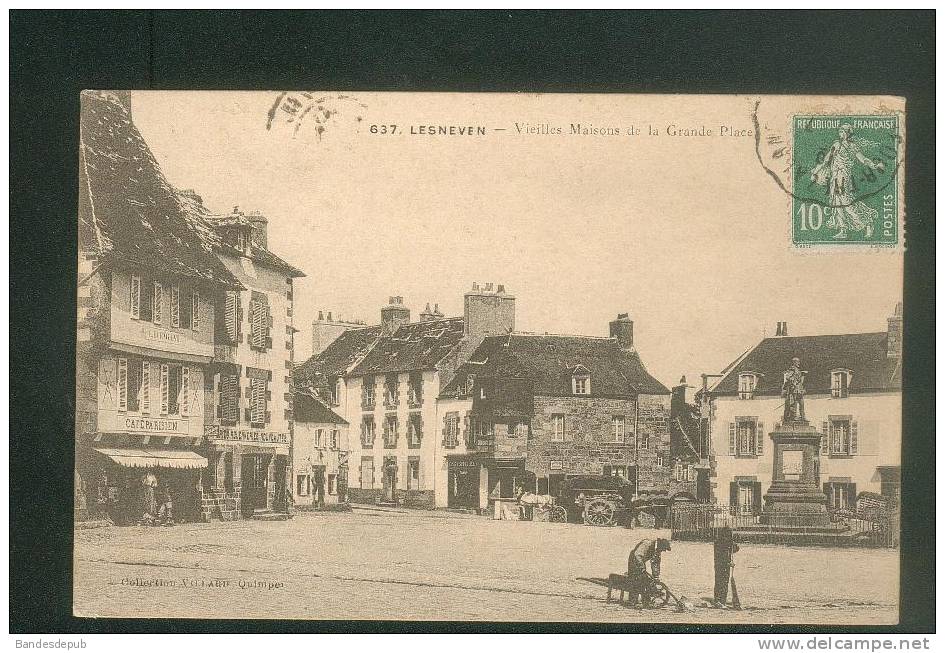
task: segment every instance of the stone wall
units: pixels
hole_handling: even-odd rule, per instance
[[[672,474],[671,439],[669,426],[670,410],[670,395],[642,395],[638,398],[637,437],[638,487],[640,491],[668,491],[673,478]],[[663,464],[658,464],[660,458]]]

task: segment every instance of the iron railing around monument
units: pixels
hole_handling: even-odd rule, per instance
[[[713,541],[722,528],[729,528],[745,541],[766,544],[783,544],[787,543],[836,546],[897,547],[899,543],[899,509],[879,511],[835,510],[828,511],[832,527],[828,530],[809,526],[809,516],[802,514],[778,513],[777,525],[765,524],[761,514],[741,506],[714,503],[710,504],[686,504],[674,506],[670,519],[672,539],[680,540]]]

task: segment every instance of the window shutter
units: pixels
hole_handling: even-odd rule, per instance
[[[180,291],[179,286],[172,285],[170,289],[170,314],[171,326],[178,328],[180,327]]]
[[[756,481],[752,483],[752,512],[756,515],[761,513],[762,509],[762,488],[761,483]]]
[[[149,281],[139,281],[139,288],[140,294],[139,305],[140,319],[151,322],[153,314],[153,306],[154,284]]]
[[[152,319],[154,323],[159,325],[162,323],[163,301],[163,288],[160,282],[154,282],[153,303]]]
[[[828,454],[830,449],[829,438],[830,440],[829,421],[827,420],[823,420],[822,425],[822,429],[823,435],[821,443],[821,454]]]
[[[729,422],[729,451],[730,455],[736,455],[736,426],[735,422]]]
[[[127,385],[128,370],[127,359],[123,358],[119,358],[117,364],[117,383],[118,405],[118,410],[123,411],[127,410],[127,397],[128,383]]]
[[[130,295],[130,312],[133,319],[140,319],[141,293],[141,281],[139,276],[131,276]]]
[[[764,423],[760,421],[756,423],[756,455],[760,456],[763,455],[764,443],[765,430],[764,429]]]
[[[169,368],[167,364],[162,364],[160,373],[161,375],[160,379],[161,385],[161,414],[168,415],[169,407]]]
[[[858,446],[858,425],[856,421],[851,421],[850,426],[850,454],[857,454]]]
[[[192,296],[192,303],[191,326],[192,330],[198,330],[200,325],[199,315],[200,309],[200,297],[198,291],[194,290]]]
[[[250,380],[251,394],[250,421],[254,425],[263,425],[265,422],[265,412],[266,408],[265,399],[265,380],[254,378]]]
[[[190,382],[189,367],[182,367],[181,376],[181,389],[180,412],[181,416],[188,416],[190,411]]]
[[[238,335],[237,298],[238,296],[236,292],[227,292],[225,296],[225,327],[227,335],[231,342],[236,342]]]
[[[256,312],[257,302],[252,300],[249,302],[249,317],[250,331],[249,344],[255,348],[257,345],[257,323],[256,318],[257,310]]]
[[[142,366],[142,378],[140,394],[140,405],[142,413],[150,413],[150,361],[143,361]]]

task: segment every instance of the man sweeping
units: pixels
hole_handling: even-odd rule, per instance
[[[718,530],[714,543],[714,569],[715,575],[714,600],[717,607],[726,607],[729,585],[732,578],[733,554],[740,549],[735,542],[733,530],[727,526]],[[737,605],[738,599],[733,589],[733,600]]]
[[[627,574],[630,579],[631,588],[629,599],[630,604],[636,604],[638,600],[645,604],[648,598],[647,594],[650,580],[646,577],[646,563],[649,562],[651,567],[651,576],[655,579],[659,578],[662,552],[671,550],[670,542],[663,538],[652,539],[646,538],[638,542],[631,552],[628,558],[628,569]]]

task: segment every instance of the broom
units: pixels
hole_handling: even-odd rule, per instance
[[[742,609],[734,575],[734,564],[732,564],[732,568],[730,578],[732,594],[732,605],[734,609],[740,610]]]

